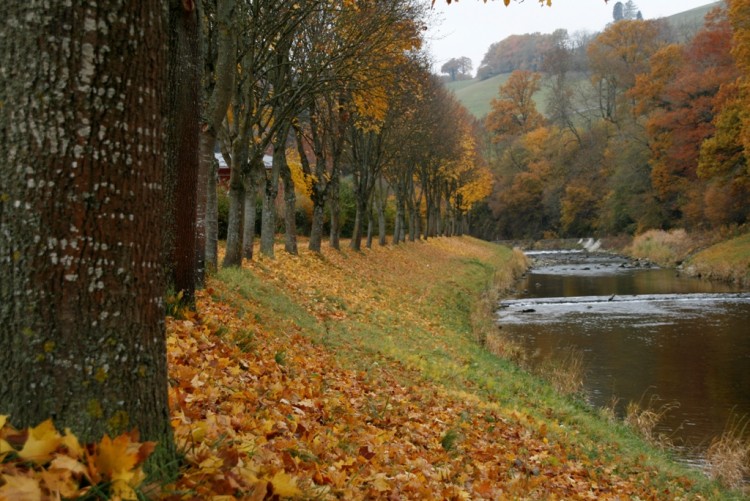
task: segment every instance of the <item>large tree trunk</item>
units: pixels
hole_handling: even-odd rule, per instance
[[[133,3],[120,0],[100,0],[91,6],[75,3],[20,0],[6,2],[0,26],[0,181],[0,377],[0,414],[8,414],[16,427],[34,425],[51,416],[58,427],[70,427],[83,442],[137,428],[143,440],[157,440],[168,456],[174,453],[167,398],[167,374],[164,312],[165,276],[162,266],[165,165],[165,119],[167,87],[167,14],[164,2],[149,0]]]
[[[309,250],[316,252],[321,252],[321,244],[323,232],[324,216],[324,205],[313,198],[313,208],[312,217],[310,238],[308,246]]]
[[[297,240],[296,211],[296,194],[290,168],[286,162],[281,167],[281,176],[284,193],[285,209],[284,215],[285,229],[285,249],[289,254],[298,255]]]
[[[330,246],[336,250],[340,250],[340,203],[339,199],[340,183],[340,177],[336,168],[334,168],[329,186],[330,229]]]
[[[372,247],[373,236],[374,230],[374,219],[371,205],[367,211],[368,226],[367,229],[366,248],[371,249]]]
[[[235,166],[235,161],[236,155],[233,155],[231,172],[230,177],[229,202],[229,208],[227,230],[227,236],[225,254],[222,265],[225,267],[237,267],[241,266],[242,258],[242,225],[243,207],[245,196],[245,191],[241,172],[239,167]]]
[[[245,188],[246,178],[252,174],[244,170],[252,170],[253,166],[248,169],[246,167],[248,160],[248,144],[241,136],[233,140],[231,146],[231,160],[229,186],[229,202],[226,245],[222,267],[240,267],[242,262],[243,228],[243,213],[245,198]]]
[[[200,172],[206,174],[205,253],[205,268],[212,271],[218,268],[218,213],[216,187],[216,171],[214,151],[217,140],[217,133],[223,121],[231,99],[236,65],[236,40],[231,28],[232,17],[236,0],[218,0],[216,12],[216,36],[218,48],[215,64],[215,74],[211,75],[214,85],[210,95],[205,97],[204,122],[201,128],[201,161]]]
[[[263,163],[261,159],[255,158],[250,168],[250,173],[246,174],[244,179],[245,187],[245,209],[243,218],[242,235],[242,256],[246,259],[252,259],[255,246],[255,223],[258,218],[258,208],[256,203],[258,198],[258,179],[261,175],[258,171],[263,169]]]
[[[210,145],[215,143],[216,139],[211,142],[211,135],[207,134],[201,134],[201,162],[210,165],[207,181],[205,228],[205,265],[207,273],[213,273],[217,271],[218,265],[218,196],[217,192],[218,188],[217,182],[218,178],[218,166],[213,154],[214,148]]]
[[[261,236],[260,251],[264,256],[274,258],[274,242],[276,230],[276,210],[275,201],[278,193],[279,180],[281,165],[285,160],[284,142],[274,146],[273,164],[270,170],[266,168],[264,188],[262,194]]]
[[[379,197],[378,195],[377,202],[378,228],[379,244],[381,246],[386,246],[386,223],[385,206],[388,195],[388,192],[383,193],[382,183],[381,182]]]
[[[359,196],[356,201],[356,206],[355,219],[352,236],[349,247],[353,250],[357,251],[361,251],[361,242],[363,235],[363,221],[367,207],[365,199],[364,204]]]
[[[170,0],[169,28],[169,94],[168,114],[171,119],[168,123],[168,169],[175,182],[171,197],[167,197],[170,225],[167,229],[167,235],[173,235],[171,276],[169,280],[175,291],[183,293],[183,299],[190,305],[194,300],[196,282],[203,282],[205,239],[204,223],[205,217],[205,194],[206,176],[199,176],[199,110],[200,56],[197,17],[194,6],[188,11],[180,0]],[[199,215],[198,204],[202,208]]]
[[[255,236],[256,218],[256,198],[257,184],[251,174],[244,177],[244,210],[242,240],[242,255],[245,259],[252,260],[253,256]]]
[[[404,230],[405,222],[404,218],[405,206],[402,195],[398,195],[396,202],[396,212],[395,219],[393,236],[392,241],[393,245],[395,245],[403,241],[404,241]]]

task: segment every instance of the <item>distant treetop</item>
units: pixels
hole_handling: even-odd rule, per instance
[[[623,20],[642,20],[643,18],[642,14],[633,0],[629,0],[625,3],[619,1],[614,4],[613,11],[613,20],[616,22]]]

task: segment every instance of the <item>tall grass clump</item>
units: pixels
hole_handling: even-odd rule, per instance
[[[633,257],[647,259],[663,266],[675,266],[684,261],[693,249],[693,243],[687,233],[684,229],[676,229],[668,232],[661,230],[649,230],[642,234],[635,237],[630,247],[625,251]]]
[[[666,435],[657,433],[656,427],[668,413],[680,405],[675,402],[660,404],[658,395],[652,395],[648,403],[644,405],[642,402],[629,402],[626,408],[624,421],[627,426],[634,430],[652,444],[665,447],[671,446],[671,441]]]
[[[709,476],[729,488],[738,489],[744,485],[745,479],[750,473],[750,442],[746,437],[745,432],[747,425],[747,420],[734,420],[727,428],[722,435],[713,440],[706,453],[706,458]]]
[[[583,390],[584,374],[584,360],[582,351],[573,347],[564,349],[542,362],[536,371],[556,389],[559,393],[567,395],[574,395],[581,394]]]

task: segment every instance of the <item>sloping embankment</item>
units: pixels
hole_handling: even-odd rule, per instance
[[[581,403],[561,396],[545,383],[486,351],[477,341],[471,318],[477,298],[498,280],[508,280],[519,258],[509,249],[468,238],[440,238],[424,242],[357,252],[325,250],[321,256],[303,251],[299,257],[279,252],[276,260],[258,260],[239,270],[223,270],[200,296],[197,315],[169,322],[170,394],[177,437],[185,454],[185,465],[171,497],[226,495],[235,498],[262,499],[273,496],[327,499],[438,499],[665,498],[713,496],[718,492],[698,474],[675,465],[620,424],[607,421]]]

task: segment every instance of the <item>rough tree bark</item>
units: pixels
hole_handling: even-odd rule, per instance
[[[340,249],[340,201],[339,197],[340,185],[340,173],[335,163],[334,166],[329,186],[329,196],[330,220],[330,236],[329,243],[332,248],[338,250]]]
[[[245,197],[245,192],[244,177],[242,171],[242,166],[247,157],[247,148],[242,141],[235,139],[232,144],[231,165],[229,185],[229,197],[230,201],[229,208],[226,247],[225,254],[222,265],[225,267],[239,267],[242,263],[242,240],[241,235],[243,212],[243,205]]]
[[[232,19],[236,0],[217,0],[216,5],[216,20],[215,33],[217,49],[212,79],[214,83],[210,96],[205,96],[206,100],[204,107],[204,120],[201,130],[201,163],[200,172],[206,176],[207,191],[205,221],[205,267],[212,272],[218,268],[218,212],[216,192],[216,171],[214,153],[219,129],[223,121],[231,99],[234,82],[236,59],[236,38],[232,31]]]
[[[203,283],[204,251],[204,242],[203,221],[205,217],[205,178],[199,190],[199,119],[200,49],[198,31],[197,15],[194,3],[177,0],[171,0],[169,4],[169,93],[168,114],[171,118],[168,123],[167,171],[169,179],[166,184],[168,209],[165,213],[168,219],[166,231],[171,248],[168,254],[172,260],[168,267],[171,273],[168,280],[175,292],[182,292],[184,301],[190,304],[194,301],[196,282]],[[202,199],[203,214],[198,222],[198,198]],[[199,191],[203,193],[202,197],[197,196]]]
[[[285,251],[293,255],[298,255],[296,216],[296,196],[294,183],[292,177],[291,171],[286,160],[281,167],[281,173],[282,185],[284,192],[284,198],[285,208],[284,212],[285,230]]]
[[[253,260],[256,228],[256,208],[257,188],[258,184],[255,178],[258,171],[264,167],[256,165],[251,168],[251,171],[245,174],[244,179],[244,204],[242,238],[242,257],[249,260]],[[255,164],[261,164],[262,160],[255,159]]]
[[[274,258],[274,242],[276,230],[276,208],[275,203],[279,188],[280,173],[283,167],[286,163],[286,155],[285,151],[286,139],[291,125],[282,125],[274,140],[274,144],[273,163],[270,169],[264,169],[264,180],[262,192],[261,238],[260,249],[261,254],[268,257]]]
[[[0,414],[8,414],[16,426],[34,425],[51,416],[59,427],[70,427],[84,442],[137,427],[143,439],[160,441],[164,451],[173,451],[167,399],[167,371],[163,300],[166,286],[162,262],[163,187],[165,168],[165,118],[167,87],[167,11],[164,2],[112,0],[66,3],[35,0],[6,2],[0,26],[0,190],[0,381]]]
[[[378,218],[378,240],[380,246],[386,246],[386,217],[385,210],[389,193],[389,187],[384,187],[382,176],[378,180],[378,190],[376,203]]]

